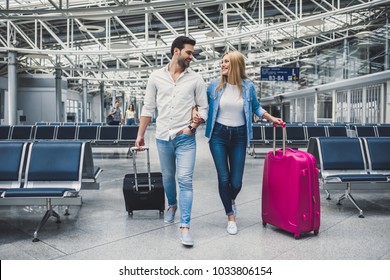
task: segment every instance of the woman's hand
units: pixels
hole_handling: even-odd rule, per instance
[[[192,123],[193,123],[197,126],[196,127],[203,122],[203,120],[199,113],[200,112],[197,112],[193,114]]]
[[[270,120],[273,124],[278,125],[278,126],[283,124],[284,123],[282,119],[280,118],[278,118],[271,116],[271,119]]]

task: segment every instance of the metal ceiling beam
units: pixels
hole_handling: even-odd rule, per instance
[[[194,12],[193,18],[197,17],[208,25],[211,29],[221,36],[219,37],[197,40],[197,46],[204,49],[206,45],[227,46],[231,49],[238,45],[243,46],[243,52],[247,54],[254,52],[261,54],[260,58],[251,60],[254,64],[278,58],[283,58],[283,54],[294,56],[311,49],[335,43],[350,35],[347,31],[349,22],[336,18],[339,14],[349,13],[358,15],[359,10],[376,9],[380,5],[389,4],[390,1],[378,0],[371,1],[351,2],[351,6],[339,9],[333,9],[333,5],[323,0],[320,5],[323,11],[330,7],[330,11],[306,17],[302,17],[301,3],[311,1],[296,0],[294,5],[286,5],[279,1],[272,1],[275,13],[287,15],[287,21],[267,26],[259,24],[247,13],[233,17],[224,15],[224,27],[222,31],[217,24],[218,13],[207,13],[201,9],[204,3],[214,6],[218,3],[223,3],[224,7],[240,8],[236,1],[199,1],[163,1],[164,3],[176,4],[168,9],[172,10],[179,5],[184,5],[177,12],[185,12],[186,27],[189,21],[188,11]],[[109,22],[116,21],[122,28],[115,39],[119,41],[121,36],[129,36],[134,47],[123,50],[111,49],[110,44],[114,39],[106,22],[106,35],[102,37],[98,34],[87,33],[86,40],[90,39],[96,48],[72,46],[77,30],[71,22],[82,23],[79,19],[70,20],[65,18],[66,28],[69,30],[63,40],[49,25],[55,27],[60,18],[56,17],[56,21],[49,21],[45,18],[40,20],[41,26],[45,28],[56,43],[59,49],[47,49],[47,45],[43,44],[38,50],[31,45],[32,39],[28,45],[31,49],[13,47],[9,44],[4,46],[5,41],[9,42],[16,34],[9,29],[17,26],[21,32],[17,32],[18,36],[29,38],[26,29],[22,29],[21,20],[9,20],[3,21],[3,25],[7,24],[7,37],[0,41],[3,45],[0,51],[12,50],[21,53],[41,53],[55,55],[64,62],[66,75],[70,79],[75,79],[86,76],[85,72],[91,72],[95,75],[101,75],[101,79],[109,79],[118,78],[116,73],[124,74],[128,73],[132,75],[142,77],[142,71],[150,71],[161,61],[170,59],[165,55],[170,47],[166,44],[159,46],[145,46],[144,40],[138,38],[141,34],[132,33],[126,22],[114,13],[119,13],[119,6],[107,7],[108,6],[99,7],[100,14],[111,9],[109,16],[113,16]],[[178,34],[174,25],[165,19],[163,12],[165,8],[153,6],[143,6],[143,14],[148,14],[145,18],[145,25],[148,18],[153,13],[162,24],[162,42]],[[297,37],[298,31],[304,29],[318,29],[304,27],[300,24],[320,18],[327,23],[332,23],[332,29],[321,29],[322,34]],[[123,57],[124,53],[128,56],[139,52],[143,53],[142,60],[147,64],[143,67],[129,68]],[[207,73],[220,58],[194,61],[192,65],[200,67],[202,73]],[[188,26],[185,30],[192,36],[202,34],[201,30],[197,31],[193,26]],[[274,48],[287,41],[292,45],[288,47],[284,47],[277,52]],[[46,66],[49,61],[41,66],[51,69],[56,68],[56,62],[51,61],[52,67]],[[64,9],[70,13],[83,8],[71,8]],[[83,60],[90,62],[86,68],[82,67]],[[261,45],[265,41],[270,38],[269,45]],[[260,0],[258,5],[264,7],[264,0]],[[88,10],[90,18],[97,15]],[[120,5],[121,8],[128,8],[132,5]],[[229,30],[234,30],[233,34],[225,34]],[[152,53],[161,53],[165,54],[152,56]],[[0,9],[0,14],[4,16],[4,11]],[[366,16],[364,11],[361,20]],[[63,28],[57,24],[57,28]],[[99,56],[98,60],[93,56]],[[27,18],[22,16],[23,21]],[[56,12],[54,10],[45,12]],[[258,22],[262,22],[259,18]]]
[[[37,9],[29,10],[22,6],[21,9],[6,9],[0,11],[0,19],[9,19],[16,20],[23,16],[24,19],[28,19],[43,18],[47,20],[55,19],[60,17],[75,18],[80,17],[80,13],[83,13],[84,18],[100,16],[107,16],[108,13],[112,16],[129,15],[141,15],[152,12],[145,9],[152,7],[154,12],[165,12],[183,10],[187,8],[198,8],[218,5],[226,3],[244,3],[250,0],[169,0],[165,1],[145,2],[136,2],[120,6],[108,6],[92,7],[91,3],[87,2],[90,6],[86,8],[69,8],[60,10]],[[97,6],[100,3],[96,3]]]

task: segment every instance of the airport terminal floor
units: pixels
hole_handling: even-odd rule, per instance
[[[69,216],[63,216],[64,208],[57,209],[61,216],[62,223],[58,224],[51,218],[41,230],[39,234],[40,242],[32,242],[33,233],[46,208],[35,206],[0,206],[0,260],[204,260],[390,260],[390,193],[357,192],[353,195],[365,212],[365,218],[358,218],[358,212],[349,200],[344,200],[341,206],[336,205],[337,197],[343,193],[331,192],[331,200],[326,200],[325,192],[321,191],[321,224],[319,234],[308,233],[296,240],[291,233],[284,232],[270,225],[263,227],[261,216],[261,199],[262,175],[265,153],[271,150],[271,146],[258,149],[263,155],[257,158],[247,155],[242,191],[236,201],[238,208],[237,222],[239,231],[237,235],[229,235],[226,230],[227,221],[217,189],[217,179],[214,165],[204,133],[204,128],[200,128],[197,135],[197,156],[194,179],[194,198],[191,225],[191,232],[196,244],[191,248],[186,248],[180,243],[178,214],[174,224],[165,224],[158,211],[154,210],[134,211],[133,216],[129,216],[125,209],[122,187],[124,175],[132,172],[132,158],[127,157],[127,148],[93,148],[95,165],[104,169],[99,178],[100,190],[82,190],[83,203],[81,207],[71,206]],[[159,171],[159,164],[154,136],[154,127],[149,127],[146,138],[150,146],[151,166],[152,171]],[[142,172],[146,162],[142,154],[138,154],[138,170]]]

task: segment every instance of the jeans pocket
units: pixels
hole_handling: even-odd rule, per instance
[[[220,124],[216,123],[215,124],[213,130],[213,135],[221,135],[219,134],[223,133],[223,128]]]
[[[246,132],[246,127],[244,126],[239,128],[238,127],[237,134],[239,137],[246,137],[247,131]]]

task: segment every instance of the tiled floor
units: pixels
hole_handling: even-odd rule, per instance
[[[237,200],[239,233],[231,237],[226,231],[227,220],[218,194],[216,174],[203,129],[200,130],[197,136],[198,143],[196,167],[194,179],[194,198],[191,231],[196,245],[192,248],[185,248],[179,241],[178,220],[173,224],[165,224],[157,211],[135,211],[133,217],[129,216],[125,210],[122,190],[123,178],[126,173],[132,173],[132,159],[126,157],[127,150],[123,148],[94,148],[95,164],[105,169],[100,176],[100,190],[86,190],[82,192],[83,203],[81,207],[70,207],[71,216],[61,216],[62,224],[57,224],[51,219],[39,233],[40,242],[32,242],[33,233],[45,210],[41,207],[0,206],[0,260],[64,260],[99,260],[122,259],[140,260],[179,259],[190,260],[195,259],[284,260],[390,260],[390,193],[356,193],[355,198],[365,211],[365,219],[358,218],[358,211],[349,201],[345,201],[342,206],[337,206],[335,200],[327,201],[321,192],[321,227],[318,235],[308,234],[296,241],[291,234],[281,231],[272,226],[263,227],[261,219],[261,186],[264,157],[255,158],[247,156],[243,188]],[[151,149],[151,169],[158,171],[159,167],[154,138],[154,129],[150,128],[147,135]],[[139,157],[139,168],[141,172],[145,160]],[[270,148],[260,149],[264,154]],[[331,193],[334,199],[340,193]]]

